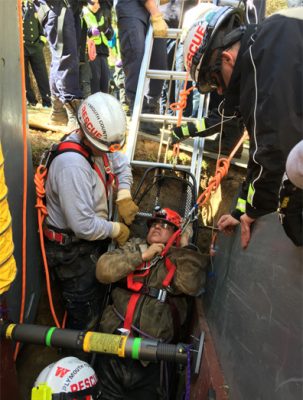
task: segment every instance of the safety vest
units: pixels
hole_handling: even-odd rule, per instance
[[[97,19],[95,14],[88,9],[88,7],[83,7],[83,17],[86,23],[88,29],[90,29],[94,27],[103,26],[104,24],[104,15],[103,17],[102,15],[100,19]],[[94,41],[96,46],[102,44],[102,43],[108,46],[108,41],[104,33],[102,31],[99,36],[92,36],[90,39]]]

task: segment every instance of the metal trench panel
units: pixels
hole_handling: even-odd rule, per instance
[[[17,276],[7,295],[9,311],[9,317],[14,321],[18,321],[21,297],[22,251],[22,229],[23,183],[23,154],[22,119],[21,73],[19,47],[18,18],[17,8],[20,3],[16,0],[0,0],[0,106],[1,112],[0,135],[5,161],[5,177],[8,188],[8,198],[10,211],[12,215],[13,231],[13,237],[15,249],[14,253],[18,270]],[[35,193],[33,181],[33,172],[31,150],[31,145],[28,137],[27,144],[28,148],[27,157],[28,164],[27,223],[27,282],[25,316],[24,322],[32,322],[35,316],[40,293],[42,265],[40,259],[40,251],[37,233],[37,220],[35,208]]]
[[[247,250],[242,250],[240,244],[240,229],[231,237],[220,236],[217,245],[218,249],[214,262],[215,277],[208,294],[206,313],[218,356],[221,363],[232,400],[298,400],[303,398],[303,365],[302,360],[303,334],[303,249],[295,246],[285,234],[276,214],[270,214],[259,219],[255,224],[250,244]]]

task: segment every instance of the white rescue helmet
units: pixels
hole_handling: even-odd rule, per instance
[[[32,391],[32,399],[62,399],[93,400],[99,399],[101,394],[96,374],[89,364],[74,357],[65,357],[56,362],[51,364],[44,368],[35,381]]]
[[[224,50],[239,40],[244,32],[244,11],[239,8],[235,8],[228,6],[218,6],[207,3],[201,3],[199,10],[199,17],[188,30],[183,43],[183,56],[186,69],[196,83],[200,93],[207,93],[217,88],[217,82],[213,81],[212,72],[215,72],[221,76],[221,52],[218,53],[216,60],[211,60],[212,50],[219,49]]]
[[[98,92],[89,96],[82,102],[78,110],[78,119],[83,132],[89,142],[98,149],[107,152],[112,152],[120,150],[123,146],[125,142],[126,126],[126,116],[119,101],[113,96],[102,92]]]

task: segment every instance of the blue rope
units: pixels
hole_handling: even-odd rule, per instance
[[[190,385],[191,377],[190,352],[192,345],[190,345],[186,347],[187,358],[187,362],[186,379],[186,384],[184,400],[190,400]]]

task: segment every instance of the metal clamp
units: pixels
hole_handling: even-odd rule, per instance
[[[166,300],[167,295],[167,291],[162,289],[160,289],[158,295],[157,300],[161,302],[162,303],[164,303]]]

